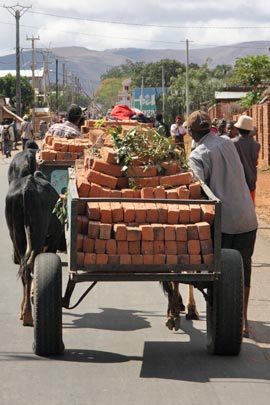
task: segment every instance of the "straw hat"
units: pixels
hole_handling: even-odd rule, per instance
[[[254,127],[252,118],[248,116],[244,115],[241,115],[238,120],[234,125],[237,128],[249,131],[253,131]]]

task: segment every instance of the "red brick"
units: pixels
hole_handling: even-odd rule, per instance
[[[215,210],[213,205],[211,205],[201,204],[201,220],[207,222],[211,225],[214,223],[215,214]]]
[[[206,240],[211,239],[211,229],[210,225],[206,222],[198,222],[200,223],[196,223],[196,224],[198,231],[199,239],[202,240]]]
[[[119,202],[111,202],[112,218],[112,222],[115,223],[119,222],[123,222],[124,219],[123,210],[122,204]]]
[[[100,197],[102,188],[99,184],[91,183],[91,189],[90,187],[89,197]]]
[[[109,255],[105,254],[101,253],[103,254],[97,254],[96,257],[96,264],[108,264],[108,256]]]
[[[106,241],[106,245],[105,252],[109,255],[115,255],[116,253],[116,240],[114,239],[109,239],[107,240]]]
[[[164,224],[164,240],[169,241],[175,241],[176,237],[175,228],[173,225],[170,225]]]
[[[96,221],[89,221],[88,224],[88,234],[89,238],[93,239],[97,239],[99,238],[100,222]]]
[[[214,254],[210,254],[212,253],[204,255],[202,257],[203,263],[208,264],[213,264],[214,262]]]
[[[154,264],[154,255],[148,254],[144,254],[143,257],[143,264],[148,265]]]
[[[166,199],[166,195],[165,188],[161,186],[157,187],[156,187],[152,190],[154,190],[154,198],[157,199]]]
[[[194,204],[190,204],[190,223],[193,223],[200,222],[201,218],[201,209],[200,205]]]
[[[132,177],[153,177],[157,176],[157,172],[156,167],[152,165],[153,166],[129,166],[127,172],[128,177],[134,178]]]
[[[155,176],[157,177],[153,177],[135,178],[131,180],[134,180],[134,185],[137,187],[143,188],[144,187],[155,187],[159,186],[159,177]],[[130,180],[129,182],[130,186],[133,186],[133,181]]]
[[[182,254],[178,255],[178,264],[189,264],[189,255],[187,254]]]
[[[116,265],[120,264],[120,257],[119,255],[115,255],[111,254],[109,255],[108,256],[108,264],[111,264]]]
[[[189,186],[190,195],[190,199],[200,199],[201,197],[201,186],[199,181],[192,183]]]
[[[77,207],[78,215],[85,215],[86,209],[86,203],[83,201],[78,201],[77,203]]]
[[[140,225],[141,235],[141,239],[144,240],[153,241],[154,239],[154,231],[152,225],[146,224],[142,225]]]
[[[131,255],[127,254],[122,254],[124,255],[120,255],[120,264],[131,264]]]
[[[153,255],[154,253],[154,245],[153,241],[142,241],[141,244],[141,251],[143,255]]]
[[[187,241],[187,230],[186,225],[182,224],[176,224],[175,227],[176,237],[176,241]]]
[[[140,241],[142,237],[142,233],[140,228],[136,227],[127,226],[126,228],[127,230],[127,240],[130,241]]]
[[[78,193],[80,197],[88,197],[89,195],[91,186],[90,185],[88,180],[84,178],[80,177],[78,177],[77,180],[77,187]]]
[[[165,254],[170,255],[176,255],[177,253],[177,242],[175,241],[169,240],[165,240]]]
[[[168,204],[168,223],[171,224],[178,224],[179,220],[179,205],[175,204]]]
[[[153,199],[154,197],[154,188],[152,187],[143,187],[141,190],[141,198],[145,199],[149,198],[147,199]]]
[[[134,198],[134,190],[127,188],[121,190],[122,196],[122,198]]]
[[[111,190],[111,197],[114,198],[122,198],[122,194],[121,190]]]
[[[93,170],[116,177],[121,177],[122,175],[121,166],[117,164],[110,164],[103,160],[104,159],[99,159],[95,158],[93,161],[92,168]]]
[[[100,173],[91,169],[90,168],[87,178],[90,183],[93,183],[91,182],[98,184],[102,186],[108,187],[112,189],[116,188],[117,182],[117,178],[106,174]]]
[[[112,223],[112,213],[111,204],[108,202],[103,202],[101,203],[100,204],[100,208],[101,222],[104,223]]]
[[[187,242],[188,241],[176,241],[177,249],[177,253],[181,255],[182,254],[186,254],[188,253]]]
[[[178,264],[178,257],[177,255],[173,255],[167,254],[166,257],[166,264]]]
[[[116,188],[119,189],[127,189],[129,185],[129,179],[126,177],[120,177],[118,178],[117,179],[117,183]]]
[[[83,243],[84,235],[79,233],[77,235],[77,251],[83,251]]]
[[[117,240],[117,254],[122,255],[130,253],[128,251],[128,241]]]
[[[186,200],[190,198],[190,192],[188,188],[186,187],[188,186],[183,185],[178,188],[178,198],[184,200]]]
[[[160,177],[160,185],[162,185],[166,187],[177,186],[190,184],[190,183],[192,176],[191,172],[187,172],[185,173],[180,173],[173,175],[168,176]]]
[[[154,240],[154,254],[164,254],[165,252],[165,245],[163,240]]]
[[[187,244],[188,246],[188,253],[191,255],[198,255],[200,252],[200,241],[198,240],[188,240]]]
[[[81,233],[87,235],[88,233],[89,221],[87,217],[86,216],[82,216],[81,219]]]
[[[113,227],[114,236],[116,240],[121,241],[119,240],[126,241],[127,239],[127,228],[125,224],[114,224]]]
[[[131,263],[134,264],[139,265],[143,264],[143,255],[137,254],[136,255],[132,255],[131,258]]]
[[[184,224],[189,224],[190,222],[190,212],[189,205],[180,205],[179,214],[179,223]]]
[[[200,243],[201,247],[201,251],[202,255],[207,255],[213,253],[213,247],[212,240],[210,239],[206,240],[201,240]]]
[[[146,212],[147,210],[145,204],[141,203],[136,203],[135,205],[134,203],[135,211],[135,222],[140,223],[145,223],[146,221]]]
[[[102,187],[100,193],[100,197],[103,197],[108,198],[112,197],[112,190],[110,188],[106,188]]]
[[[85,234],[83,241],[83,251],[86,253],[93,253],[94,251],[94,239],[92,239],[88,238]]]
[[[201,260],[201,255],[199,254],[190,254],[189,261],[190,259],[190,264],[201,264],[202,258]]]
[[[140,245],[140,241],[138,240],[134,240],[136,241],[129,241],[128,244],[128,250],[130,255],[137,255],[141,253]]]
[[[99,238],[107,240],[111,238],[112,226],[113,225],[109,224],[101,223],[100,226],[100,233]]]
[[[117,154],[114,150],[114,149],[107,147],[104,146],[100,148],[100,154],[104,161],[110,164],[116,164]]]
[[[124,218],[124,222],[127,223],[134,222],[135,220],[135,207],[133,203],[124,202],[123,204],[122,202]]]
[[[77,256],[76,254],[77,260],[77,266],[83,266],[84,264],[84,259],[85,255],[84,252],[77,252]]]
[[[99,221],[100,219],[100,210],[99,203],[95,203],[89,202],[87,204],[87,217],[91,220]]]
[[[164,254],[155,254],[154,257],[154,263],[152,264],[161,265],[166,264],[166,255]]]
[[[98,254],[105,253],[106,246],[106,242],[105,240],[97,239],[95,241],[94,248],[94,252]]]
[[[152,226],[154,236],[154,240],[159,240],[163,241],[164,239],[164,234],[165,236],[164,229],[164,228],[162,224],[154,224],[150,225]]]
[[[154,223],[158,222],[159,217],[158,214],[158,209],[155,203],[150,203],[146,205],[146,222],[150,223]]]
[[[89,265],[96,264],[96,254],[94,253],[85,253],[84,261],[84,265],[86,266]]]
[[[188,240],[195,239],[199,239],[198,229],[196,225],[197,224],[188,224],[186,225],[187,233]]]
[[[178,191],[175,189],[168,189],[170,190],[166,190],[166,198],[169,199],[178,199]]]
[[[164,224],[166,224],[168,221],[168,208],[167,204],[159,203],[157,203],[156,206],[157,206],[158,214],[158,222]]]
[[[165,169],[165,174],[166,176],[173,175],[179,172],[180,169],[178,165],[172,162],[162,162],[161,166],[162,166],[163,169]]]

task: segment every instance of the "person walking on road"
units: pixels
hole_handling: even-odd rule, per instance
[[[29,121],[28,116],[25,115],[23,118],[23,122],[21,124],[21,131],[22,147],[23,151],[25,149],[25,145],[28,140],[34,138],[33,127],[31,122]]]
[[[184,140],[184,136],[187,132],[186,128],[182,125],[182,120],[181,116],[177,115],[175,118],[175,123],[171,125],[170,130],[170,134],[176,145],[180,147],[185,151]]]
[[[188,162],[195,175],[202,181],[207,184],[214,194],[220,199],[222,204],[221,217],[221,240],[222,248],[235,249],[239,251],[242,257],[244,272],[244,325],[243,336],[249,337],[249,326],[247,316],[248,305],[250,289],[251,269],[251,260],[254,249],[258,224],[254,206],[246,181],[243,167],[239,156],[233,142],[216,135],[211,132],[211,121],[209,115],[203,111],[194,111],[187,119],[188,131],[191,136],[198,145],[190,154]]]

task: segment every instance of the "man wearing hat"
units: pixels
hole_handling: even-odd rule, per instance
[[[189,166],[200,180],[207,184],[212,191],[221,201],[222,205],[221,216],[222,248],[235,249],[239,251],[242,257],[244,270],[245,300],[244,305],[244,335],[248,337],[249,331],[249,327],[247,317],[247,311],[250,287],[251,269],[251,258],[253,254],[256,237],[257,227],[258,225],[254,206],[246,181],[243,166],[233,142],[227,140],[221,137],[217,136],[211,132],[211,120],[208,114],[203,111],[195,111],[188,117],[187,124],[189,133],[198,145],[190,154],[189,159]]]
[[[79,127],[82,115],[82,111],[81,107],[75,104],[72,104],[69,108],[67,112],[67,119],[65,122],[53,124],[49,129],[48,132],[49,134],[70,139],[75,138],[82,137],[82,134]]]
[[[257,178],[257,169],[258,159],[260,148],[260,144],[255,140],[253,138],[252,134],[254,130],[253,122],[251,117],[245,115],[241,115],[235,125],[239,132],[239,136],[232,139],[232,143],[233,142],[237,150],[244,169],[245,176],[247,184],[249,188],[253,202],[255,203],[255,193]]]
[[[185,128],[182,124],[182,121],[181,116],[177,115],[175,118],[175,123],[171,125],[170,130],[170,134],[172,138],[174,141],[174,143],[180,147],[185,150],[184,143],[184,136],[187,132]]]

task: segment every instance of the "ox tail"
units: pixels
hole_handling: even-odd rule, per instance
[[[173,286],[171,282],[163,281],[161,282],[160,282],[162,286],[164,294],[167,296],[171,296],[173,293]]]

